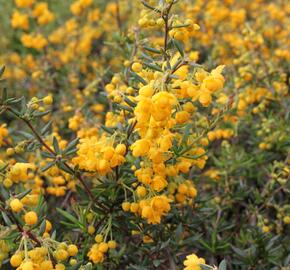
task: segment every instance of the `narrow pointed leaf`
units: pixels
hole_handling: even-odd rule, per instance
[[[41,172],[45,172],[46,171],[50,168],[55,165],[55,161],[54,161],[47,163],[42,169],[41,167]]]
[[[41,130],[41,134],[44,135],[48,132],[52,125],[52,121],[49,121]]]
[[[227,265],[226,260],[222,260],[220,264],[219,263],[219,267],[218,270],[227,270]]]
[[[15,196],[16,198],[21,199],[25,197],[27,195],[33,190],[31,189],[29,189]]]
[[[56,137],[53,137],[53,147],[55,151],[57,154],[61,154],[61,149],[60,148],[57,140]]]

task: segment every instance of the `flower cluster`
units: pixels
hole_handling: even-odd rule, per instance
[[[78,147],[77,157],[73,158],[73,162],[79,166],[80,168],[90,172],[97,172],[101,175],[104,175],[112,171],[112,169],[116,167],[121,165],[125,160],[124,155],[126,154],[127,148],[125,144],[119,144],[114,147],[112,143],[108,142],[107,138],[100,138],[92,136],[94,137],[85,138],[81,139],[81,141]]]

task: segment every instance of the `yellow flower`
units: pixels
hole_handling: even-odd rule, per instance
[[[188,112],[184,111],[179,111],[181,112],[177,112],[175,116],[176,120],[176,121],[178,124],[182,124],[188,121],[190,117],[190,114]]]
[[[37,18],[37,23],[40,25],[45,25],[54,20],[54,14],[48,10],[47,10],[43,13],[42,14],[42,15]]]
[[[150,185],[152,188],[154,190],[158,192],[162,191],[167,185],[168,184],[165,178],[161,176],[156,175],[152,180],[152,183],[151,181]]]
[[[68,252],[70,256],[76,256],[78,252],[78,249],[76,245],[72,244],[68,246],[67,251]]]
[[[185,266],[184,270],[201,270],[200,264],[205,264],[205,260],[202,258],[198,258],[197,255],[193,254],[187,256],[185,261],[184,262],[184,266]]]
[[[139,207],[141,211],[141,216],[146,219],[149,224],[159,224],[161,221],[161,217],[165,215],[170,209],[169,199],[164,195],[160,195],[162,196],[156,196],[152,198],[149,200],[143,200],[139,202]]]
[[[286,224],[290,224],[290,215],[287,215],[289,216],[285,216],[283,219],[283,222]]]
[[[41,16],[47,9],[48,11],[48,7],[47,3],[43,2],[39,2],[41,3],[37,3],[34,8],[32,12],[33,16],[36,17]]]
[[[137,62],[135,62],[134,64],[133,62],[132,69],[134,72],[141,72],[143,67],[142,68],[142,64]]]
[[[31,163],[15,163],[11,168],[7,176],[8,176],[9,180],[10,178],[13,182],[17,183],[21,181],[21,182],[25,182],[30,178],[30,174],[27,172],[30,170],[35,170],[35,165]]]
[[[18,8],[26,8],[30,7],[34,4],[35,0],[15,0],[15,3]]]
[[[199,101],[202,105],[202,106],[206,107],[209,106],[212,101],[212,97],[210,92],[208,91],[202,91],[204,92],[200,93],[199,97]]]
[[[8,129],[6,128],[6,124],[2,124],[0,127],[0,146],[2,146],[4,142],[4,140],[8,135]]]
[[[149,152],[150,148],[150,141],[146,139],[142,139],[138,140],[133,144],[131,146],[132,153],[134,157],[143,156],[145,155]]]
[[[38,218],[37,214],[33,211],[29,211],[31,212],[27,212],[24,216],[24,220],[26,224],[31,226],[36,224],[38,222]]]
[[[104,253],[100,251],[99,252],[98,245],[99,244],[94,244],[89,251],[87,255],[92,262],[96,264],[99,263],[103,262],[104,258]]]
[[[48,43],[45,37],[44,37],[40,34],[25,34],[21,36],[21,41],[23,45],[24,46],[28,48],[33,48],[39,51],[43,49]]]
[[[205,78],[202,82],[201,89],[204,90],[208,90],[211,92],[215,92],[223,88],[223,87],[225,80],[222,74],[221,74],[225,66],[221,66],[223,65],[219,66],[216,69],[212,70],[210,75]]]
[[[23,258],[21,254],[19,253],[15,254],[10,258],[10,264],[14,267],[18,267],[22,262]]]
[[[17,11],[14,11],[11,20],[11,26],[16,29],[28,30],[29,28],[29,18],[27,14],[23,14]]]
[[[13,212],[19,212],[23,209],[23,205],[21,201],[18,199],[14,199],[10,202],[10,206]]]

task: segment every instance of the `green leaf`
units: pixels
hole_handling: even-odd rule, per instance
[[[41,172],[45,172],[46,171],[50,168],[56,164],[56,162],[54,161],[50,162],[48,162],[45,166],[41,168]]]
[[[141,55],[141,59],[142,57],[145,61],[146,60],[150,62],[154,62],[154,60],[155,59],[151,58],[152,57],[147,54],[142,52]]]
[[[39,235],[43,235],[43,234],[45,231],[46,227],[46,223],[45,218],[41,223],[39,231]]]
[[[101,128],[105,131],[110,134],[113,134],[115,132],[114,129],[107,127],[103,125],[101,125]]]
[[[191,62],[188,64],[192,67],[197,67],[202,68],[203,66],[199,64],[192,62]]]
[[[60,221],[60,225],[61,224],[68,228],[69,229],[74,229],[79,227],[77,226],[79,225],[68,222],[64,221]]]
[[[183,134],[182,143],[180,144],[186,144],[189,136],[190,135],[190,131],[192,126],[192,124],[187,124],[185,127]]]
[[[149,269],[145,267],[140,265],[131,265],[129,266],[136,270],[147,270]]]
[[[61,154],[61,149],[60,148],[57,140],[56,137],[53,137],[53,147],[55,151],[57,154]]]
[[[212,249],[209,244],[204,241],[201,239],[198,240],[199,242],[200,243],[209,251],[212,252]]]
[[[150,5],[146,2],[145,1],[141,1],[142,4],[149,9],[152,10],[157,13],[161,13],[162,12],[158,9]]]
[[[278,240],[280,237],[280,235],[277,235],[271,239],[267,245],[265,249],[268,251],[271,251],[273,245],[275,244],[276,240]]]
[[[27,195],[33,190],[31,189],[29,189],[21,193],[16,195],[15,197],[19,199],[22,199],[23,198]]]
[[[49,110],[48,111],[40,112],[34,112],[33,115],[35,117],[42,117],[49,114],[50,113],[52,112]]]
[[[180,223],[177,228],[175,232],[175,236],[178,242],[180,240],[183,232],[183,228],[182,223]]]
[[[5,66],[2,66],[0,69],[0,79],[4,73],[5,69]]]
[[[29,133],[25,132],[20,130],[21,131],[17,131],[17,133],[21,135],[27,139],[30,140],[34,139],[35,137]]]
[[[2,94],[2,101],[3,101],[7,100],[8,96],[8,92],[6,88],[4,88]]]
[[[4,172],[9,165],[9,164],[2,163],[1,165],[0,163],[0,172]]]
[[[224,261],[223,259],[219,265],[219,268],[217,269],[222,270],[227,270],[227,264],[225,258]]]
[[[157,267],[163,262],[160,260],[156,259],[154,261],[153,259],[153,264],[156,268]]]
[[[49,121],[41,130],[41,134],[44,135],[48,132],[52,125],[52,121]]]
[[[15,98],[9,98],[5,100],[5,104],[10,105],[10,104],[14,104],[19,102],[24,98],[22,97],[17,99]]]
[[[77,219],[72,215],[65,211],[59,208],[56,208],[57,212],[61,214],[64,217],[70,221],[74,224],[78,224],[79,227],[83,229],[85,228],[84,225],[79,222],[78,219]]]
[[[149,63],[146,63],[145,61],[144,65],[153,70],[161,72],[163,71],[162,68],[157,65]]]
[[[69,156],[76,153],[78,150],[79,149],[75,148],[65,153],[66,156]]]
[[[170,74],[168,77],[172,79],[179,79],[179,76],[178,76],[174,74]]]
[[[184,57],[184,49],[182,43],[174,39],[173,38],[173,43],[175,47],[179,52],[182,57]]]
[[[243,258],[247,257],[247,254],[242,250],[233,246],[232,247],[233,251],[238,255]]]
[[[74,175],[74,171],[69,167],[64,164],[63,162],[58,162],[57,164],[59,168],[68,173],[72,175]]]
[[[10,195],[8,191],[2,186],[0,186],[0,194],[5,198],[3,199],[8,200],[10,197]]]
[[[134,106],[135,108],[137,104],[131,100],[126,96],[124,96],[124,99],[127,104],[134,108]]]
[[[14,224],[12,222],[6,213],[4,212],[3,212],[1,213],[5,223],[7,224],[5,225],[11,226]]]
[[[12,241],[16,239],[20,234],[18,231],[13,231],[15,232],[11,232],[9,235],[5,236],[3,236],[2,235],[1,240],[11,241],[12,239]]]
[[[191,25],[189,24],[181,24],[179,25],[175,25],[171,27],[173,28],[181,28],[188,27]]]
[[[201,158],[201,157],[206,155],[207,153],[206,151],[205,153],[198,155],[181,155],[181,157],[182,157],[195,160]]]
[[[182,246],[191,245],[199,240],[202,236],[202,234],[199,234],[194,236],[186,238],[182,241]]]
[[[169,246],[171,239],[169,238],[166,242],[162,242],[160,249],[161,250]]]
[[[20,114],[23,115],[25,114],[23,113],[25,113],[27,108],[26,103],[26,98],[23,98],[21,101],[21,107]]]
[[[76,184],[76,188],[78,196],[80,196],[84,202],[88,201],[88,199],[89,199],[87,194],[81,186],[77,185]]]
[[[160,54],[161,54],[161,51],[157,49],[151,47],[145,46],[143,46],[143,50],[144,49],[153,53]]]
[[[290,254],[285,258],[284,263],[285,266],[290,264]]]
[[[120,110],[124,110],[129,112],[132,113],[133,111],[134,110],[130,107],[123,105],[115,103],[114,102],[114,107]]]
[[[22,113],[23,112],[20,112],[14,109],[15,108],[10,108],[10,109],[15,115],[19,117]],[[24,113],[25,110],[25,106],[23,111]],[[22,100],[21,103],[23,102]],[[23,100],[24,100],[24,99],[23,98]],[[23,107],[22,106],[22,108],[23,108]]]
[[[92,263],[88,263],[84,266],[84,270],[92,270]]]
[[[201,264],[200,267],[202,270],[212,270],[212,267],[205,265]]]
[[[70,142],[69,143],[63,152],[64,154],[68,154],[66,153],[74,149],[79,142],[79,138],[78,137],[76,138]]]
[[[54,159],[55,157],[56,156],[49,152],[41,152],[41,156],[45,158],[47,158]]]
[[[42,193],[41,193],[39,197],[39,198],[35,211],[36,209],[36,212],[39,216],[39,214],[44,202],[44,197]]]
[[[54,240],[55,240],[56,236],[56,232],[55,229],[52,233],[50,238]]]
[[[147,85],[148,84],[146,80],[145,80],[136,73],[135,72],[131,72],[131,73],[133,77],[134,78],[138,81],[144,85]]]

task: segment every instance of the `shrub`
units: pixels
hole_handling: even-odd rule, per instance
[[[0,148],[0,259],[3,269],[34,270],[65,269],[182,269],[189,270],[212,269],[289,269],[289,234],[290,219],[289,196],[289,57],[289,4],[282,1],[190,1],[183,0],[105,1],[82,0],[58,2],[26,0],[16,0],[4,6],[3,43],[1,49]]]

